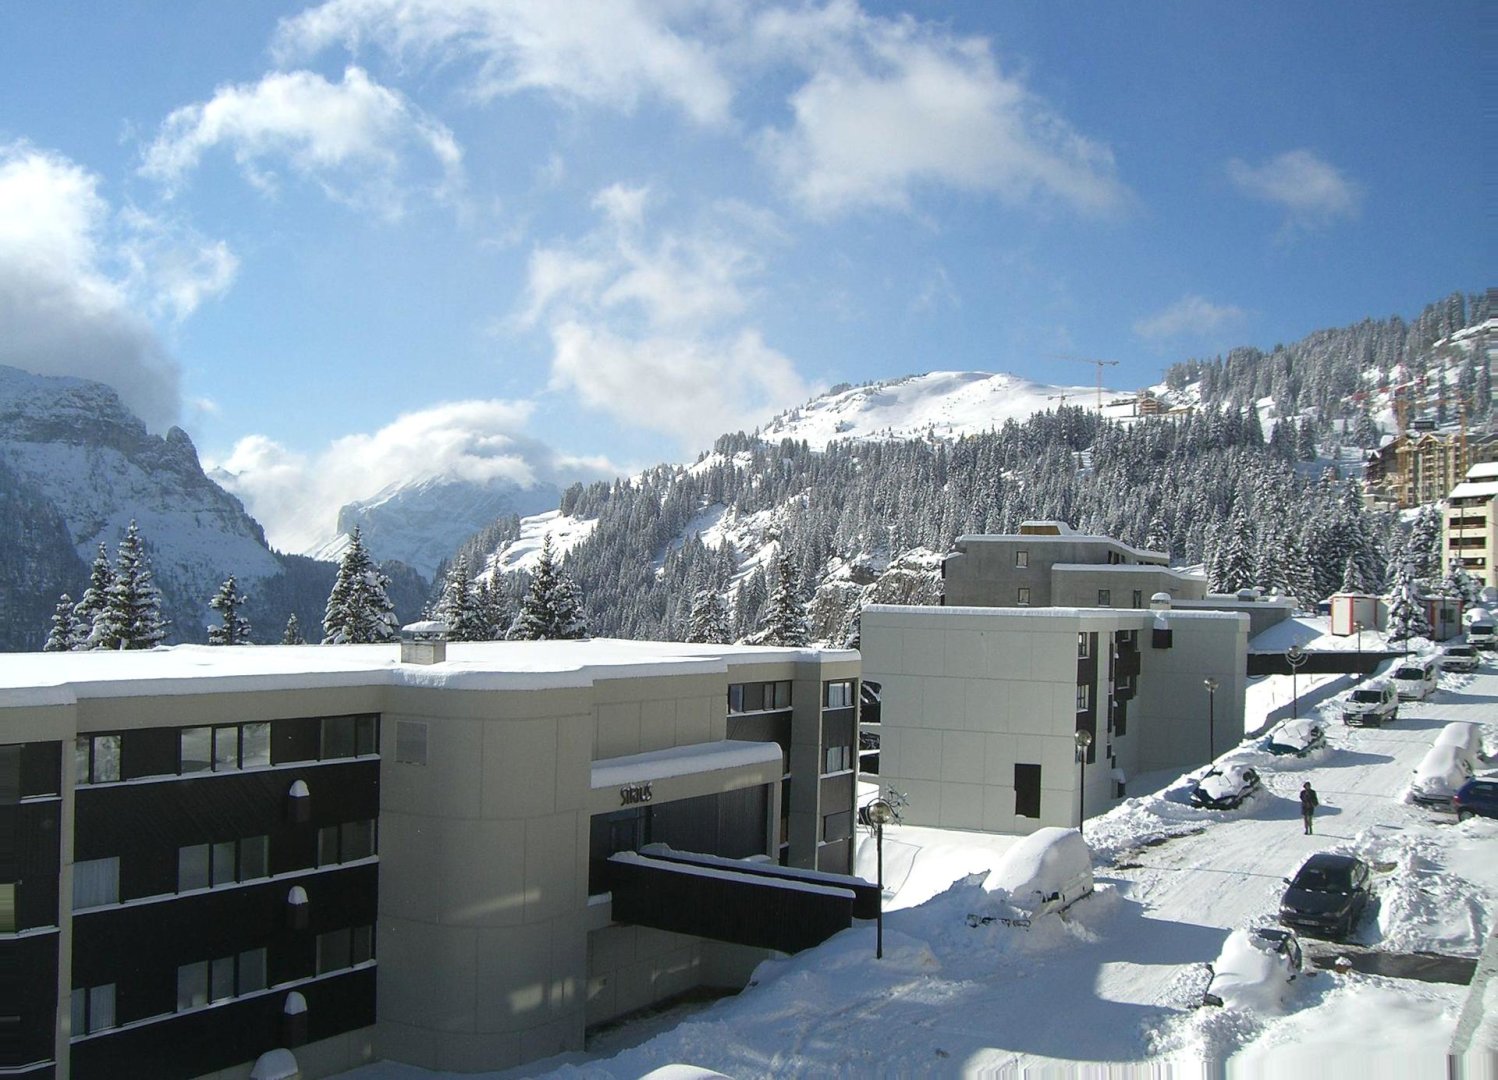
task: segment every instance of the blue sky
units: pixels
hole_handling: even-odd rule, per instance
[[[694,456],[722,431],[748,427],[828,386],[940,369],[1009,370],[1047,383],[1090,384],[1093,369],[1048,354],[1111,358],[1110,387],[1154,383],[1169,362],[1375,316],[1416,314],[1423,302],[1490,283],[1493,247],[1482,182],[1492,167],[1483,47],[1492,23],[1479,4],[742,3],[681,0],[507,4],[477,0],[331,0],[323,5],[111,2],[0,6],[0,322],[0,364],[111,381],[156,429],[179,422],[287,549],[329,533],[337,505],[423,471],[563,481]]]

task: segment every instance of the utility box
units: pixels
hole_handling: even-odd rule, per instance
[[[1358,623],[1364,631],[1380,629],[1380,601],[1378,597],[1352,593],[1335,593],[1330,598],[1330,632],[1336,636],[1350,636],[1358,632]]]

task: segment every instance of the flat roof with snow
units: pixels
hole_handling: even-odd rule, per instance
[[[86,698],[204,693],[210,680],[213,692],[243,692],[383,685],[473,690],[524,690],[588,686],[599,680],[682,674],[726,673],[730,664],[858,660],[857,651],[679,643],[596,638],[573,641],[517,641],[449,643],[446,662],[428,665],[399,662],[399,644],[216,647],[183,644],[143,651],[94,651],[71,653],[0,653],[0,707],[67,704]]]

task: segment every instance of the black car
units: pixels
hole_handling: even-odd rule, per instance
[[[1190,800],[1193,805],[1208,809],[1230,809],[1241,805],[1244,799],[1260,788],[1260,778],[1255,770],[1240,763],[1231,763],[1211,768],[1196,781],[1191,789]]]
[[[1498,779],[1490,778],[1471,778],[1465,782],[1452,798],[1452,805],[1460,821],[1475,816],[1498,818]]]
[[[1292,879],[1287,879],[1288,887],[1282,897],[1279,914],[1280,923],[1318,937],[1339,940],[1349,936],[1372,898],[1369,866],[1357,857],[1328,853],[1317,853],[1308,858]]]

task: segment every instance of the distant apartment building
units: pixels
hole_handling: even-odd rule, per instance
[[[1423,428],[1413,428],[1368,455],[1364,468],[1365,485],[1371,500],[1389,507],[1407,509],[1440,501],[1465,476],[1473,465],[1498,460],[1498,438],[1490,433],[1469,433],[1453,426],[1438,429],[1428,426]]]
[[[1443,544],[1447,568],[1459,565],[1478,578],[1484,587],[1498,585],[1498,552],[1495,548],[1495,506],[1498,502],[1498,462],[1484,462],[1470,466],[1463,481],[1450,488],[1446,498],[1447,505],[1443,518]]]
[[[1237,744],[1244,735],[1244,695],[1249,618],[1245,613],[1172,609],[1162,599],[1157,610],[1063,608],[869,606],[862,614],[864,677],[881,687],[880,723],[865,728],[879,737],[879,782],[908,796],[904,819],[911,824],[1022,834],[1047,826],[1076,826],[1082,814],[1099,814],[1126,793],[1128,779],[1141,773],[1194,766]],[[1090,738],[1084,761],[1077,761],[1079,732]]]
[[[1138,549],[1109,537],[1078,534],[1063,522],[1035,521],[1022,524],[1018,534],[961,536],[942,564],[944,603],[951,606],[1016,607],[1104,607],[1145,609],[1155,593],[1165,593],[1174,600],[1200,600],[1208,595],[1205,577],[1170,569],[1168,554]]]
[[[809,910],[849,917],[854,817],[859,658],[857,652],[605,641],[365,646],[214,648],[189,646],[139,653],[9,654],[0,658],[0,1075],[88,1080],[247,1077],[260,1054],[291,1047],[304,1077],[323,1076],[378,1057],[454,1072],[507,1068],[583,1045],[584,1030],[702,985],[739,988],[769,948],[808,940]],[[756,897],[737,911],[721,902],[727,888]],[[750,934],[714,935],[713,920],[749,926]],[[689,865],[663,886],[671,858]]]

